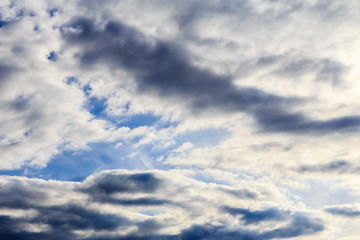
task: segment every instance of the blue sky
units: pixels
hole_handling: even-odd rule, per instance
[[[73,239],[77,240],[148,239],[192,239],[201,240],[224,239],[358,239],[360,219],[359,164],[358,136],[360,128],[359,81],[359,2],[354,0],[333,1],[323,0],[288,1],[282,0],[193,0],[189,1],[143,0],[9,1],[3,0],[0,6],[0,239]]]

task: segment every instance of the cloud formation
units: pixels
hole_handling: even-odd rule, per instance
[[[237,239],[241,238],[258,239],[290,238],[296,236],[312,234],[323,231],[324,227],[321,221],[289,210],[284,211],[274,207],[267,210],[252,211],[244,209],[220,205],[225,200],[223,195],[212,194],[216,191],[220,192],[216,186],[209,185],[205,186],[200,182],[196,182],[175,172],[169,173],[164,171],[144,172],[106,171],[92,176],[80,183],[70,182],[58,182],[24,178],[6,177],[1,177],[0,207],[6,210],[7,214],[1,216],[1,236],[5,239],[17,239],[22,237],[26,239],[58,239],[62,237],[70,237],[74,239],[216,239]],[[287,223],[284,227],[270,227],[272,221]],[[236,201],[234,196],[227,194],[226,202]],[[233,221],[238,227],[232,229],[226,224]],[[262,231],[263,227],[269,224],[270,230]],[[254,227],[250,231],[245,228],[250,225]],[[235,221],[241,215],[240,222]],[[155,199],[165,199],[161,202]]]
[[[263,130],[270,131],[303,134],[323,134],[341,131],[356,131],[360,123],[360,117],[356,115],[342,117],[326,120],[312,120],[302,113],[292,113],[288,111],[294,103],[299,103],[302,99],[292,98],[287,98],[268,93],[255,88],[238,88],[232,82],[230,76],[216,74],[192,65],[185,50],[173,43],[154,39],[150,39],[135,29],[118,22],[109,21],[102,29],[95,25],[94,20],[85,18],[77,18],[67,25],[71,28],[64,31],[64,37],[69,45],[80,45],[80,51],[76,55],[83,67],[87,68],[92,65],[106,62],[109,67],[117,67],[132,73],[136,79],[138,91],[142,92],[155,91],[162,97],[176,96],[189,102],[194,111],[199,111],[209,108],[216,108],[222,111],[237,111],[249,113],[254,117]],[[303,60],[299,62],[293,62],[284,67],[283,74],[293,72],[302,71],[306,64],[315,65],[309,61]],[[342,67],[327,61],[323,61],[323,68],[317,75],[334,72],[342,72]]]

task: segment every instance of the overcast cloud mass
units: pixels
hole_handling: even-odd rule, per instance
[[[327,239],[357,240],[360,233],[360,171],[358,139],[360,131],[360,66],[358,61],[360,32],[360,2],[353,0],[193,0],[189,1],[169,0],[56,0],[48,1],[0,0],[0,240],[51,240],[56,239],[93,240],[168,240],[207,240]]]

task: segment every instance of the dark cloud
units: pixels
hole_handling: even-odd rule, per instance
[[[328,21],[333,20],[342,21],[343,17],[343,16],[347,16],[349,13],[349,6],[347,6],[345,2],[322,1],[319,1],[310,8],[311,11],[318,17],[322,20]]]
[[[265,232],[261,234],[260,233],[258,238],[255,239],[264,239],[285,238],[291,238],[306,235],[311,235],[324,230],[323,222],[319,219],[312,219],[302,215],[294,215],[291,221],[288,225],[273,230],[265,231]]]
[[[323,121],[317,120],[312,120],[308,119],[305,115],[298,113],[290,113],[279,108],[263,108],[255,112],[255,117],[262,128],[267,131],[272,132],[281,132],[301,134],[311,134],[318,135],[331,133],[336,132],[341,132],[345,133],[348,132],[357,131],[360,125],[360,117],[356,115],[357,116],[347,116]]]
[[[286,100],[254,88],[244,88],[238,89],[232,84],[229,76],[223,76],[214,74],[206,70],[192,66],[189,60],[189,57],[185,51],[173,43],[158,40],[154,42],[147,38],[139,32],[118,22],[109,22],[104,29],[98,30],[91,20],[87,19],[77,19],[71,24],[75,29],[79,29],[81,33],[65,33],[64,36],[67,41],[72,44],[79,44],[83,46],[83,52],[78,56],[84,67],[100,62],[106,62],[115,67],[120,67],[132,72],[136,77],[139,91],[153,91],[157,92],[162,96],[173,96],[190,98],[192,106],[197,109],[215,106],[223,108],[226,110],[240,110],[245,111],[260,105],[269,105],[280,104]]]
[[[313,219],[300,215],[293,215],[290,223],[282,227],[276,228],[272,230],[264,231],[258,231],[254,230],[232,231],[222,227],[209,225],[195,225],[189,229],[183,230],[180,236],[182,240],[188,239],[195,240],[213,240],[218,239],[237,240],[241,239],[246,240],[257,240],[280,239],[291,238],[300,236],[311,235],[324,230],[322,222],[317,219]]]
[[[4,27],[5,26],[9,23],[8,21],[4,21],[0,19],[0,28]]]
[[[46,224],[54,229],[70,231],[71,230],[82,230],[86,229],[99,230],[114,230],[120,226],[131,224],[127,219],[115,215],[109,214],[102,214],[96,211],[87,209],[83,207],[76,205],[70,204],[72,205],[67,205],[48,207],[40,207],[36,208],[40,213],[38,216],[32,219],[32,223],[37,223]]]
[[[109,197],[105,197],[93,196],[93,200],[96,201],[104,203],[108,203],[115,204],[131,206],[133,205],[135,206],[137,205],[144,206],[159,205],[170,204],[171,202],[167,200],[156,199],[152,198],[145,198],[125,199],[118,199]]]
[[[116,193],[135,193],[139,192],[146,193],[151,193],[156,191],[160,186],[161,180],[156,177],[151,173],[125,174],[121,174],[111,173],[109,174],[101,174],[97,176],[92,182],[87,182],[80,187],[80,191],[93,195],[110,195]]]
[[[63,28],[63,37],[69,45],[80,45],[80,52],[76,55],[85,69],[97,64],[106,64],[111,68],[122,68],[132,73],[136,79],[139,92],[154,92],[163,97],[176,97],[189,104],[196,113],[205,109],[214,108],[224,111],[239,111],[251,114],[262,128],[266,131],[307,134],[323,134],[342,131],[351,131],[358,128],[360,124],[360,116],[348,116],[322,121],[312,120],[301,113],[292,113],[288,110],[292,105],[301,101],[295,98],[286,98],[267,93],[255,88],[239,88],[232,83],[230,76],[214,74],[208,70],[192,65],[189,54],[175,43],[148,38],[136,30],[118,22],[108,22],[104,28],[98,28],[91,19],[77,18],[68,25],[74,30],[67,30]],[[321,60],[316,68],[320,78],[329,77],[334,80],[340,78],[343,68],[336,63],[329,60]],[[285,68],[285,72],[298,72],[313,68],[311,60],[290,63]],[[269,62],[273,59],[263,59],[259,62]]]
[[[335,207],[330,207],[325,209],[325,211],[333,215],[341,216],[346,217],[352,218],[356,217],[360,217],[360,210],[359,210],[354,207],[347,207],[341,206],[337,206]]]
[[[0,227],[4,227],[4,231],[0,231],[0,237],[5,240],[28,239],[47,239],[51,240],[56,239],[65,239],[104,240],[168,240],[213,240],[218,239],[237,240],[241,239],[252,240],[261,240],[296,237],[313,234],[324,229],[321,224],[305,218],[297,218],[287,226],[272,230],[262,232],[253,230],[249,231],[244,230],[240,231],[229,230],[222,226],[213,226],[209,224],[205,225],[195,225],[188,229],[183,229],[179,235],[161,235],[152,233],[152,229],[160,227],[157,224],[150,221],[143,222],[138,227],[142,234],[136,234],[132,233],[124,236],[108,236],[104,235],[100,237],[79,237],[74,234],[67,231],[50,231],[37,233],[22,231],[16,231],[18,228],[17,221],[12,220],[7,216],[2,216],[0,219]]]
[[[142,236],[131,234],[130,234],[126,236],[110,236],[92,237],[85,239],[88,240],[180,240],[180,239],[178,235],[164,235],[154,234],[150,234],[146,236]]]
[[[30,103],[32,99],[31,97],[27,97],[22,95],[18,97],[11,103],[9,105],[10,108],[15,110],[19,112],[24,111],[30,108]]]
[[[191,99],[192,106],[196,109],[214,106],[224,108],[224,110],[234,110],[247,111],[258,106],[265,106],[278,105],[289,100],[269,94],[254,88],[238,88],[233,85],[229,76],[223,76],[214,74],[204,69],[192,66],[185,51],[173,43],[162,41],[151,41],[137,31],[120,23],[109,22],[104,29],[98,30],[91,20],[87,19],[77,19],[70,25],[81,31],[78,33],[64,33],[64,37],[70,44],[78,44],[83,46],[83,51],[78,56],[84,67],[100,62],[106,62],[114,67],[120,67],[132,72],[136,77],[139,91],[156,91],[162,96],[174,96]]]
[[[153,193],[157,191],[162,184],[162,180],[156,177],[151,173],[125,174],[118,174],[114,172],[113,173],[101,174],[90,180],[82,185],[79,189],[82,192],[88,194],[90,198],[94,201],[102,203],[106,203],[122,205],[127,206],[154,206],[159,205],[170,204],[171,202],[167,200],[154,198],[155,197],[124,198],[120,198],[115,194],[122,193],[130,193],[134,194],[139,193]]]
[[[305,165],[301,166],[296,170],[299,172],[305,172],[324,173],[349,173],[354,172],[355,169],[352,163],[349,162],[344,160],[336,160],[338,161],[334,161],[327,163],[318,164],[312,165]]]
[[[29,188],[29,186],[25,185],[21,180],[17,180],[12,182],[11,184],[0,184],[0,207],[3,207],[17,209],[15,208],[22,209],[28,209],[32,207],[37,203],[42,202],[47,199],[47,194],[35,188]]]
[[[105,240],[140,239],[146,240],[151,239],[209,239],[262,239],[285,238],[313,234],[323,229],[322,221],[298,214],[273,208],[257,211],[252,211],[241,208],[222,207],[219,212],[219,222],[239,217],[242,221],[237,228],[230,229],[225,225],[219,225],[215,226],[211,223],[196,225],[196,219],[191,217],[192,207],[186,204],[175,206],[190,214],[189,221],[194,221],[194,225],[189,228],[179,227],[179,234],[169,235],[158,233],[169,227],[175,227],[176,223],[151,214],[147,215],[146,219],[132,218],[132,213],[137,216],[151,206],[150,211],[162,213],[173,210],[169,207],[174,206],[173,202],[177,202],[177,195],[171,196],[172,201],[162,200],[158,196],[165,196],[168,188],[177,188],[167,181],[167,186],[158,184],[168,180],[166,176],[148,172],[126,173],[113,171],[98,174],[87,179],[83,182],[78,184],[72,183],[69,187],[48,181],[39,182],[26,179],[16,179],[12,178],[2,183],[0,190],[0,208],[11,210],[30,210],[36,214],[14,217],[4,215],[0,217],[0,239],[76,239],[90,240],[101,239]],[[120,207],[127,210],[126,215],[115,213],[103,213],[95,208],[103,205],[115,207]],[[58,194],[63,190],[65,195],[77,195],[73,200],[57,201],[54,197],[54,193]],[[270,222],[284,223],[277,228],[263,232],[260,226]],[[32,232],[25,227],[30,224],[37,226],[47,226],[38,232]],[[126,234],[117,234],[123,229],[134,229]],[[85,236],[77,233],[82,231],[86,231],[92,234]],[[199,213],[207,211],[206,206],[202,209],[197,205]],[[192,199],[200,199],[198,195],[193,195]],[[123,198],[131,194],[132,198]],[[196,194],[196,189],[192,189],[193,194]],[[249,224],[254,225],[248,230]],[[84,195],[90,197],[84,199]],[[141,196],[136,198],[137,193]]]
[[[275,208],[271,208],[263,210],[253,211],[247,210],[249,209],[237,208],[233,208],[225,207],[224,210],[229,213],[233,215],[242,215],[241,220],[242,220],[247,224],[255,224],[264,221],[282,221],[286,220],[289,216],[289,212],[285,211],[281,211]]]
[[[289,211],[280,210],[276,208],[271,208],[262,210],[252,211],[248,209],[238,208],[224,207],[223,210],[233,215],[241,215],[241,219],[246,225],[253,224],[257,224],[261,223],[265,221],[272,221],[281,222],[290,221],[286,226],[271,230],[260,233],[247,233],[247,238],[243,239],[263,239],[284,238],[288,238],[311,234],[321,231],[324,229],[322,222],[318,219],[313,219],[301,214],[296,213],[292,213]]]
[[[8,66],[10,65],[0,63],[0,86],[2,86],[2,84],[6,81],[7,81],[9,76],[16,71],[16,68],[12,66]]]
[[[56,206],[52,206],[46,207],[37,205],[25,206],[16,204],[12,204],[11,207],[18,210],[31,209],[37,211],[37,215],[31,218],[27,217],[23,218],[12,218],[8,216],[0,216],[0,239],[80,239],[84,239],[76,237],[73,231],[78,230],[87,230],[100,231],[104,230],[109,231],[115,230],[119,227],[124,226],[135,225],[131,221],[126,218],[110,214],[103,214],[97,211],[88,209],[79,205],[71,204]],[[37,233],[25,231],[23,227],[27,224],[32,224],[41,226],[46,225],[47,229]],[[0,208],[9,207],[9,204],[7,205],[0,204]],[[29,195],[23,195],[25,200]],[[8,195],[12,198],[12,193]]]
[[[255,192],[250,191],[246,189],[233,190],[225,189],[221,189],[221,190],[234,196],[241,199],[256,199],[258,198],[258,194]]]
[[[17,225],[18,221],[14,220],[7,216],[1,216],[0,225],[0,239],[5,240],[54,240],[73,239],[77,239],[75,235],[68,232],[57,231],[39,232],[31,232],[20,230],[18,231],[19,226]]]
[[[340,63],[336,61],[329,59],[311,59],[300,57],[293,59],[295,57],[278,56],[278,59],[284,62],[280,68],[275,71],[276,74],[294,78],[302,77],[306,74],[312,73],[316,76],[314,80],[321,81],[328,81],[334,84],[340,83],[347,68]],[[276,58],[267,57],[269,58],[258,59],[262,65],[270,64],[274,62]]]

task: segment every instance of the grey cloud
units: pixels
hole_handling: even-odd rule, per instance
[[[255,211],[251,211],[247,209],[239,208],[233,208],[225,207],[224,210],[229,213],[233,215],[242,215],[241,220],[242,220],[247,224],[251,224],[258,223],[264,221],[282,221],[286,220],[289,216],[289,212],[287,211],[281,211],[275,208],[271,208],[263,210]]]
[[[150,193],[156,191],[160,186],[161,180],[156,177],[151,173],[125,174],[121,174],[111,173],[109,174],[101,174],[95,178],[92,182],[87,182],[80,187],[80,191],[91,194],[106,195],[110,195],[116,193],[134,193],[141,192]]]
[[[275,70],[275,74],[287,76],[287,77],[298,78],[310,73],[311,73],[315,76],[314,80],[319,81],[328,81],[334,84],[340,83],[343,78],[343,74],[346,72],[347,68],[340,63],[336,61],[329,59],[310,59],[301,57],[297,57],[297,59],[292,59],[288,57],[284,57],[283,62],[279,69]],[[267,62],[263,59],[260,63],[263,65],[272,63],[273,59],[269,58]]]
[[[281,1],[282,7],[278,8],[269,6],[269,11],[259,12],[254,2],[246,0],[237,1],[229,0],[219,2],[213,1],[199,1],[192,1],[186,4],[181,1],[175,6],[182,11],[177,11],[175,14],[175,18],[182,33],[186,38],[201,43],[202,40],[196,25],[197,21],[201,20],[208,17],[210,20],[210,16],[214,15],[231,17],[233,21],[231,26],[233,30],[244,32],[249,30],[252,31],[253,27],[256,26],[256,28],[267,26],[271,23],[285,21],[294,13],[301,11],[304,7],[302,1]]]
[[[130,221],[125,218],[110,214],[104,214],[91,210],[85,208],[77,205],[71,204],[72,205],[67,205],[47,207],[39,207],[35,208],[41,213],[30,221],[34,223],[46,224],[57,230],[62,230],[66,231],[75,230],[89,229],[98,230],[114,230],[120,226],[129,225]]]
[[[36,232],[32,232],[24,231],[22,228],[23,221],[17,219],[13,219],[9,216],[3,215],[0,218],[0,239],[5,240],[25,240],[23,239],[30,240],[55,240],[72,239],[76,239],[74,234],[68,232],[58,231]]]
[[[11,108],[19,112],[22,112],[30,108],[31,97],[22,96],[18,96],[13,102],[7,105]]]
[[[327,173],[350,173],[354,171],[354,165],[351,163],[347,161],[343,160],[336,160],[338,161],[334,161],[326,163],[311,165],[303,165],[298,168],[297,169],[298,172],[302,172]]]
[[[336,207],[329,207],[325,209],[325,211],[333,215],[347,217],[352,218],[356,217],[360,217],[360,210],[359,210],[354,207],[338,206],[334,206]]]
[[[248,235],[249,239],[263,239],[284,238],[288,238],[305,235],[312,234],[322,231],[324,228],[322,221],[320,219],[316,219],[310,218],[302,214],[296,213],[291,213],[290,211],[280,210],[276,208],[271,208],[262,210],[252,211],[248,209],[238,208],[224,207],[223,209],[224,211],[236,216],[241,214],[241,219],[246,225],[253,224],[257,224],[266,221],[274,221],[279,222],[290,221],[286,226],[271,230],[260,233],[252,233]]]
[[[293,218],[289,224],[283,227],[281,227],[277,229],[266,231],[264,233],[260,234],[258,239],[263,239],[284,238],[291,238],[306,235],[311,235],[322,231],[325,229],[323,224],[321,220],[319,219],[312,219],[307,217],[303,215],[297,215],[293,216]]]
[[[261,77],[266,78],[270,76],[277,78],[286,78],[286,81],[292,82],[296,84],[310,80],[315,83],[322,82],[330,83],[334,87],[341,86],[345,81],[345,74],[348,72],[349,68],[335,59],[310,57],[302,54],[291,51],[290,52],[278,55],[266,55],[247,59],[241,63],[238,69],[237,77],[251,76],[251,74],[258,72],[264,72]]]
[[[322,222],[299,214],[273,208],[261,211],[251,211],[239,208],[224,207],[219,209],[218,222],[225,222],[239,216],[243,221],[237,228],[229,230],[227,225],[214,226],[210,223],[196,225],[197,218],[190,214],[193,210],[191,204],[176,205],[184,211],[189,212],[188,220],[194,222],[194,226],[188,227],[178,226],[179,234],[169,235],[157,233],[168,227],[176,227],[177,222],[168,221],[159,215],[149,216],[143,220],[135,220],[131,218],[131,212],[137,215],[150,206],[152,211],[166,212],[170,214],[174,209],[171,202],[175,202],[181,199],[197,199],[197,201],[203,201],[196,186],[186,186],[194,195],[186,196],[190,193],[180,192],[169,196],[171,201],[158,200],[160,196],[167,196],[169,188],[173,189],[181,188],[181,182],[171,182],[171,174],[167,175],[148,172],[132,172],[126,173],[113,171],[111,172],[103,172],[93,176],[81,183],[56,183],[49,181],[39,182],[35,180],[9,178],[0,189],[0,207],[12,210],[28,210],[37,211],[34,215],[15,217],[4,215],[0,217],[0,239],[76,239],[90,240],[101,239],[105,240],[122,239],[229,239],[262,239],[285,238],[313,234],[323,229]],[[114,207],[121,205],[122,209],[127,210],[125,215],[117,213],[103,213],[96,209],[104,204]],[[270,221],[286,223],[282,226],[268,231],[261,231],[260,226]],[[30,232],[23,227],[28,224],[48,226],[39,232]],[[64,190],[64,194],[75,198],[65,201],[61,200],[57,205],[53,193],[59,194]],[[130,193],[133,197],[139,194],[144,197],[129,199],[118,198]],[[135,229],[126,234],[117,234],[121,229],[131,227]],[[203,209],[197,204],[198,214],[208,211],[205,201]],[[96,233],[85,236],[76,234],[80,231],[92,231]],[[250,224],[254,226],[251,231],[247,229]],[[166,185],[158,185],[157,182],[166,182]],[[49,194],[49,188],[53,192]],[[101,233],[104,231],[110,234]]]
[[[120,198],[115,195],[119,193],[130,193],[134,194],[139,193],[153,193],[159,190],[162,184],[162,180],[158,178],[152,173],[121,174],[113,173],[105,173],[97,176],[93,179],[87,181],[79,187],[79,191],[88,194],[92,200],[97,202],[115,204],[127,206],[156,206],[172,203],[168,200],[147,197],[129,198]]]
[[[255,71],[260,69],[264,69],[268,68],[267,74],[278,76],[282,76],[286,77],[290,81],[301,81],[306,75],[310,75],[311,80],[315,81],[319,81],[328,82],[335,86],[343,83],[344,78],[344,74],[348,71],[348,67],[343,64],[335,59],[325,58],[312,58],[302,54],[296,53],[291,51],[285,54],[277,55],[269,55],[257,57],[257,58],[248,60],[251,64],[246,67],[251,69],[247,71]]]
[[[10,66],[6,64],[0,63],[0,86],[6,82],[10,76],[10,75],[16,71],[16,68],[12,66]]]
[[[51,199],[46,189],[40,189],[45,186],[36,183],[26,184],[26,181],[18,180],[12,180],[11,182],[1,185],[0,194],[0,208],[28,210],[35,209],[39,214],[30,220],[33,223],[46,224],[57,230],[62,229],[81,229],[90,228],[99,230],[102,229],[113,229],[126,222],[129,223],[125,219],[113,215],[105,214],[101,214],[93,210],[87,209],[79,205],[72,204],[68,204],[56,206],[46,206],[48,201]],[[26,218],[21,221],[28,221]]]
[[[183,49],[171,42],[160,41],[152,42],[139,32],[118,22],[109,22],[103,30],[97,30],[93,22],[88,19],[77,19],[71,25],[76,29],[82,30],[80,33],[65,33],[64,38],[71,44],[78,44],[83,46],[83,52],[79,53],[79,58],[84,67],[85,67],[103,60],[112,66],[124,68],[133,73],[136,77],[139,91],[154,91],[163,96],[174,96],[191,99],[192,108],[199,109],[215,106],[227,110],[251,111],[251,109],[260,105],[265,106],[278,105],[284,102],[291,101],[280,97],[269,94],[254,88],[244,88],[238,89],[232,84],[229,76],[225,76],[217,75],[205,70],[192,66],[189,61],[189,57]]]
[[[348,132],[357,131],[360,125],[360,117],[356,115],[352,116],[346,116],[323,121],[317,120],[312,120],[308,119],[305,115],[298,113],[290,113],[278,108],[274,108],[270,109],[262,109],[255,112],[256,119],[261,127],[265,130],[271,132],[281,132],[301,134],[310,134],[319,135],[331,133],[336,132],[341,132],[345,133]]]
[[[92,237],[85,239],[88,240],[179,240],[179,236],[177,235],[168,235],[162,234],[164,235],[156,234],[150,234],[146,236],[141,236],[130,234],[126,236],[109,236],[103,237],[105,236],[99,237]]]
[[[255,64],[255,65],[259,67],[263,67],[271,65],[279,61],[280,56],[271,55],[269,56],[262,56],[256,59]]]
[[[292,113],[287,110],[294,104],[299,104],[302,100],[294,98],[285,98],[264,92],[255,88],[238,88],[231,81],[229,76],[214,74],[207,70],[193,66],[189,61],[190,56],[179,46],[173,43],[159,40],[150,39],[136,30],[118,22],[108,22],[104,28],[100,30],[91,19],[77,18],[70,25],[76,32],[63,29],[63,37],[69,45],[80,45],[80,51],[77,56],[85,69],[95,64],[106,64],[111,68],[123,68],[135,75],[139,92],[154,92],[163,97],[176,97],[190,104],[195,112],[210,108],[234,112],[239,111],[251,114],[262,128],[266,131],[307,134],[323,134],[357,130],[360,124],[360,116],[346,116],[324,121],[312,120],[302,113]],[[328,75],[328,69],[332,69],[332,63],[325,62],[323,67]],[[336,66],[334,76],[338,74]],[[319,75],[323,74],[321,69]],[[304,64],[300,64],[302,69]]]
[[[189,229],[184,230],[181,234],[181,239],[205,240],[221,239],[236,240],[240,239],[247,240],[257,240],[280,239],[291,238],[296,237],[310,235],[323,231],[324,229],[323,223],[317,219],[313,219],[300,215],[294,215],[290,223],[282,227],[277,228],[272,230],[262,231],[249,230],[237,231],[233,231],[224,229],[223,227],[207,225],[202,226],[200,225],[195,225]]]
[[[114,239],[125,240],[131,239],[138,240],[163,240],[167,239],[178,240],[215,240],[219,239],[234,240],[258,240],[281,239],[290,238],[314,234],[323,230],[323,224],[313,219],[309,219],[305,217],[295,217],[293,221],[285,227],[281,227],[277,229],[266,231],[245,230],[239,231],[229,230],[222,226],[214,226],[210,224],[200,225],[194,225],[187,229],[182,230],[180,234],[176,235],[156,235],[152,234],[147,236],[135,236],[137,235],[123,237],[109,238],[100,238],[105,240],[116,240]],[[98,240],[99,238],[92,238],[88,240]]]
[[[349,14],[349,10],[348,7],[345,2],[324,1],[319,1],[310,8],[310,9],[313,13],[321,19],[327,21],[336,20],[340,19]]]
[[[106,197],[92,196],[94,201],[99,201],[97,202],[116,204],[130,206],[152,206],[161,205],[170,204],[171,202],[167,200],[158,199],[150,198],[144,198],[124,199],[119,199],[110,197]]]
[[[233,190],[225,189],[221,189],[221,190],[234,196],[241,199],[257,199],[259,197],[258,194],[258,193],[245,189]]]
[[[0,207],[3,207],[17,209],[15,208],[24,209],[28,209],[32,207],[36,203],[45,201],[47,197],[47,194],[35,188],[31,188],[28,186],[23,184],[22,180],[12,181],[12,184],[0,184]]]
[[[0,238],[4,240],[15,240],[19,239],[34,240],[44,240],[83,239],[85,238],[77,236],[72,230],[82,230],[91,229],[99,231],[100,230],[111,230],[122,224],[129,224],[129,222],[120,218],[117,216],[106,214],[101,214],[75,206],[71,207],[67,206],[43,208],[36,208],[39,212],[38,216],[32,219],[26,218],[13,218],[9,216],[0,216]],[[45,224],[51,228],[49,229],[38,232],[26,231],[23,226],[27,224]]]

